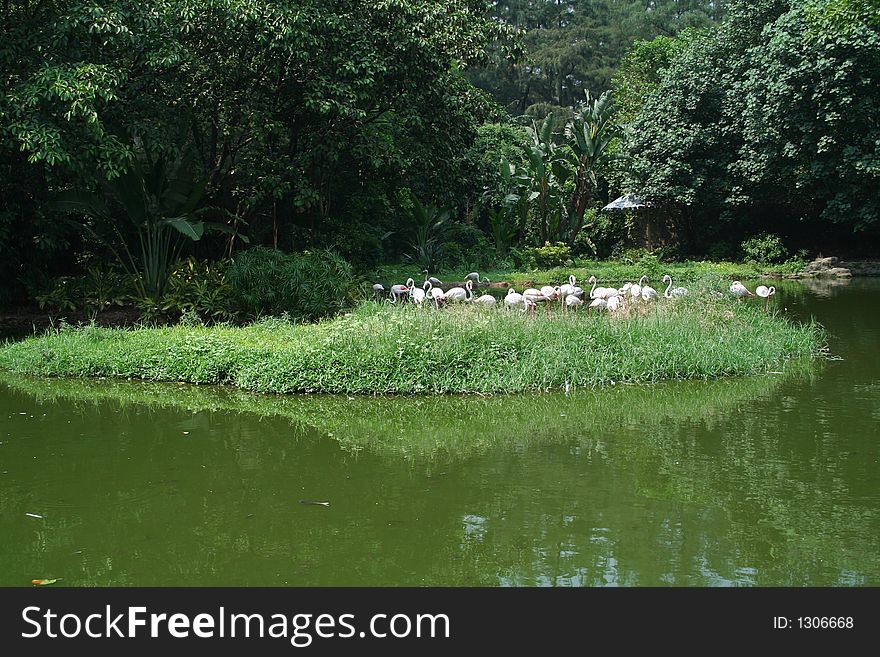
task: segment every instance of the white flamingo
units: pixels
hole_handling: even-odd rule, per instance
[[[400,298],[409,295],[409,285],[404,285],[396,284],[392,286],[390,292],[390,298],[385,300],[387,303],[396,304],[400,302]]]
[[[472,286],[474,285],[470,279],[465,282],[465,287],[453,287],[445,293],[447,300],[451,302],[465,302],[473,300]]]
[[[653,287],[646,285],[642,285],[641,293],[641,297],[644,301],[655,300],[659,299],[659,296],[657,292]],[[647,278],[646,276],[642,278],[647,282]],[[641,278],[640,281],[641,284]]]
[[[729,289],[732,294],[736,297],[741,300],[742,298],[747,296],[754,297],[755,295],[751,292],[739,281],[734,281],[731,285]]]
[[[505,306],[508,308],[514,308],[523,305],[523,295],[516,292],[514,288],[509,288],[507,294],[504,299]]]
[[[486,307],[495,307],[497,300],[493,295],[489,294],[485,294],[473,300],[474,303],[479,304]]]
[[[382,297],[386,289],[384,285],[380,283],[375,283],[372,287],[374,298],[378,300]]]
[[[428,274],[429,273],[427,269],[421,271],[425,274],[425,280],[431,283],[432,287],[434,286],[438,287],[442,285],[442,281],[441,281],[435,277],[429,277]]]
[[[688,295],[688,289],[683,287],[672,288],[673,283],[670,274],[664,275],[662,281],[669,284],[664,292],[664,296],[666,299],[679,298]]]
[[[470,272],[465,278],[469,280],[473,281],[473,284],[478,285],[483,283],[487,284],[491,283],[488,277],[485,277],[485,281],[481,280],[480,274],[477,272]]]
[[[568,294],[564,300],[565,308],[570,311],[582,306],[583,306],[583,300],[573,294]]]
[[[599,310],[607,309],[608,303],[607,299],[601,298],[596,298],[590,303],[589,308]]]
[[[570,275],[567,283],[559,286],[559,295],[560,299],[564,301],[569,295],[573,295],[578,288],[575,286],[576,278],[574,275]]]
[[[643,275],[636,284],[632,284],[629,290],[631,297],[635,300],[640,300],[642,297],[642,285],[643,281],[647,281],[648,277]]]
[[[537,302],[538,303],[547,302],[548,314],[549,312],[549,302],[552,298],[540,290],[533,288],[528,288],[523,293],[523,300],[526,307],[534,317]]]
[[[427,295],[425,286],[431,284],[427,281],[419,288],[415,287],[413,279],[408,279],[409,286],[408,288],[411,301],[420,306],[424,301]]]
[[[770,297],[774,295],[777,289],[773,286],[768,287],[763,285],[761,285],[756,288],[755,292],[757,296],[765,300],[765,311],[768,306]]]
[[[426,282],[429,285],[428,294],[434,302],[436,308],[439,309],[440,305],[446,302],[446,296],[442,289],[438,287],[435,287],[431,284],[430,279]]]
[[[621,296],[614,296],[606,299],[606,307],[609,312],[615,312],[621,308],[623,302]]]
[[[551,300],[555,300],[559,297],[560,293],[560,289],[558,286],[554,287],[552,286],[546,285],[541,287],[541,293],[548,297]]]
[[[619,292],[616,288],[596,287],[597,281],[595,276],[591,276],[588,282],[593,284],[590,294],[590,299],[606,299],[619,293]]]

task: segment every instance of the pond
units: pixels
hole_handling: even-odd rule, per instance
[[[34,578],[61,578],[66,585],[398,585],[629,586],[680,585],[839,586],[880,584],[880,307],[868,301],[880,295],[880,281],[864,279],[840,284],[784,285],[773,304],[799,319],[813,316],[828,328],[832,360],[818,364],[796,364],[765,377],[574,390],[568,395],[417,398],[280,397],[254,395],[235,390],[132,382],[43,380],[0,374],[0,586],[28,585]]]

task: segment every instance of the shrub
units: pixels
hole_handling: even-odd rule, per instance
[[[81,278],[66,276],[53,280],[51,288],[35,297],[40,309],[47,309],[58,312],[75,311],[81,308],[83,304],[83,288]]]
[[[602,259],[608,258],[621,249],[627,238],[628,231],[625,219],[618,213],[603,212],[596,208],[590,208],[585,212],[584,227],[578,234],[572,247],[573,255],[581,257],[596,257]]]
[[[231,320],[234,315],[234,307],[233,290],[226,278],[226,271],[230,261],[208,262],[190,258],[181,262],[174,268],[169,276],[165,294],[159,305],[161,310],[196,317],[209,322]]]
[[[352,267],[334,252],[325,250],[298,254],[286,254],[280,251],[263,247],[257,247],[240,254],[229,268],[226,275],[232,289],[232,296],[239,308],[250,316],[279,315],[286,312],[291,318],[312,320],[335,313],[347,303],[353,282]]]
[[[35,298],[40,308],[57,312],[90,310],[96,312],[115,306],[122,306],[129,302],[136,289],[130,278],[120,268],[111,266],[97,266],[89,268],[86,276],[67,276],[56,278],[45,292],[36,294]]]
[[[544,246],[531,248],[526,250],[530,261],[531,266],[542,269],[547,269],[568,266],[572,263],[570,247],[561,242],[553,244],[546,242]]]
[[[746,240],[742,243],[741,247],[746,260],[762,264],[778,264],[784,262],[788,256],[788,252],[779,236],[771,233],[762,233]]]

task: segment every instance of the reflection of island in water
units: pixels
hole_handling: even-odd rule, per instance
[[[411,397],[352,397],[336,395],[261,395],[233,388],[191,386],[111,380],[45,379],[0,373],[0,383],[44,402],[58,400],[80,404],[116,404],[120,407],[173,408],[194,412],[227,411],[286,418],[303,428],[311,428],[336,440],[345,449],[355,451],[366,449],[374,453],[412,457],[445,454],[452,457],[512,446],[536,445],[634,429],[646,430],[661,422],[677,418],[712,422],[713,416],[744,403],[770,395],[783,381],[811,375],[816,365],[809,363],[789,363],[784,373],[721,380],[664,382],[648,385],[621,385],[573,391],[569,394]]]
[[[564,395],[352,398],[321,396],[264,396],[233,389],[116,381],[32,379],[0,373],[14,409],[20,395],[36,398],[47,412],[49,432],[90,430],[91,440],[22,439],[4,447],[4,467],[16,466],[14,483],[0,490],[0,521],[8,522],[0,555],[10,573],[0,584],[21,581],[42,562],[44,549],[71,559],[64,574],[70,584],[173,584],[422,585],[705,585],[709,584],[806,585],[874,584],[880,580],[875,478],[876,449],[849,434],[837,434],[823,424],[830,412],[814,396],[813,366],[790,364],[785,375],[605,388]],[[44,542],[34,543],[33,530],[16,513],[56,504]],[[333,499],[329,514],[295,504],[298,498]],[[192,439],[181,440],[181,428],[217,429]],[[33,460],[47,442],[56,459]],[[69,556],[86,545],[94,556],[83,560]]]

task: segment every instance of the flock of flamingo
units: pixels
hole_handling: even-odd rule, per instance
[[[471,303],[491,308],[500,303],[508,309],[519,308],[535,316],[537,304],[544,304],[549,312],[554,302],[558,302],[563,309],[569,311],[585,306],[596,311],[617,312],[627,304],[636,303],[647,303],[659,300],[661,296],[653,287],[647,285],[648,276],[642,276],[637,283],[627,282],[621,287],[597,287],[597,279],[592,275],[588,281],[593,286],[588,293],[576,284],[576,277],[572,274],[565,284],[554,286],[546,285],[540,288],[527,288],[521,293],[510,287],[501,300],[490,294],[475,295],[474,285],[489,284],[489,280],[475,271],[467,275],[463,286],[456,286],[444,291],[442,281],[428,275],[428,270],[423,270],[426,280],[418,287],[412,277],[403,284],[392,285],[388,290],[381,282],[373,285],[373,293],[378,299],[388,293],[385,301],[392,304],[411,303],[418,305],[431,302],[437,309],[448,303]],[[767,300],[775,293],[775,287],[758,286],[753,294],[739,281],[735,281],[730,287],[730,293],[738,298],[759,296]],[[667,273],[662,279],[667,286],[661,297],[668,299],[680,298],[689,294],[686,287],[673,287],[672,277]]]
[[[589,310],[616,312],[629,303],[646,303],[658,300],[662,296],[648,284],[648,276],[642,276],[637,283],[627,282],[621,287],[598,287],[596,277],[592,275],[587,282],[593,285],[588,293],[578,285],[575,276],[568,276],[568,282],[561,285],[545,285],[540,288],[528,288],[519,293],[512,287],[507,290],[507,296],[500,299],[490,294],[475,295],[473,286],[490,283],[489,279],[481,277],[479,273],[473,271],[465,277],[464,286],[456,286],[446,290],[442,289],[443,282],[422,270],[426,280],[419,287],[411,277],[404,283],[387,288],[381,283],[373,284],[373,291],[378,299],[387,294],[386,302],[391,304],[410,303],[418,305],[431,302],[437,309],[448,303],[472,303],[491,308],[499,303],[510,309],[520,308],[534,315],[538,304],[544,304],[549,312],[554,302],[558,302],[564,310],[574,310],[586,305]],[[752,294],[740,281],[734,281],[730,288],[730,293],[737,298],[757,296],[767,300],[776,293],[776,288],[759,285]],[[672,277],[667,273],[662,280],[668,285],[662,295],[666,299],[674,299],[688,295],[688,289],[684,287],[673,287]]]

